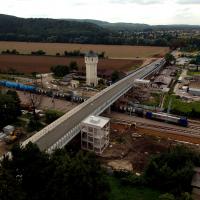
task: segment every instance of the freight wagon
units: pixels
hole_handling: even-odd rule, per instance
[[[19,90],[34,92],[36,91],[36,87],[34,86],[26,85],[19,83],[8,81],[0,80],[0,85],[5,87],[12,88]]]
[[[186,117],[182,117],[170,115],[165,113],[146,112],[144,109],[140,108],[134,108],[130,106],[120,105],[119,110],[121,112],[135,112],[136,115],[140,117],[146,117],[148,119],[156,120],[166,122],[175,124],[181,126],[187,127],[188,125],[188,119]]]

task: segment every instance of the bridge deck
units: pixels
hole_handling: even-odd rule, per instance
[[[90,115],[95,113],[95,110],[97,113],[98,108],[102,108],[98,114],[102,112],[107,108],[106,104],[109,106],[111,99],[113,100],[113,98],[116,100],[121,96],[129,89],[133,86],[135,79],[143,78],[147,76],[156,70],[160,69],[165,63],[164,59],[160,59],[147,66],[140,68],[128,76],[107,88],[97,94],[81,104],[73,109],[57,120],[40,131],[30,138],[25,141],[22,145],[26,145],[29,141],[37,144],[41,150],[47,150],[60,140],[64,136],[80,124],[82,120],[83,120]]]

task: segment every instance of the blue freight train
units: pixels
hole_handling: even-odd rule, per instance
[[[8,87],[9,88],[13,88],[17,90],[26,91],[38,94],[42,94],[53,98],[64,99],[68,101],[71,101],[81,103],[87,100],[89,98],[85,97],[84,98],[82,97],[76,96],[71,93],[53,92],[51,91],[53,90],[47,90],[34,86],[24,85],[24,84],[8,81],[0,80],[0,86]]]
[[[176,116],[164,113],[158,113],[147,111],[141,108],[134,108],[130,106],[120,105],[119,107],[119,111],[122,112],[134,112],[137,116],[141,117],[145,117],[149,119],[161,121],[172,123],[181,126],[188,127],[188,119],[185,117]]]
[[[5,87],[12,88],[19,90],[26,91],[35,92],[36,90],[36,86],[32,86],[26,85],[19,83],[8,81],[0,80],[0,85]]]
[[[165,121],[170,123],[177,124],[181,126],[187,127],[188,125],[188,121],[186,117],[180,117],[174,116],[164,113],[158,113],[150,112],[146,112],[146,118],[151,119],[159,120],[160,121]]]

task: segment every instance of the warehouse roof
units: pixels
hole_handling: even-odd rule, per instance
[[[154,81],[156,83],[167,85],[169,85],[171,82],[172,78],[170,77],[165,76],[161,75],[162,76],[158,76]]]

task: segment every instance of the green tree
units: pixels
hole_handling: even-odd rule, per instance
[[[190,193],[186,192],[185,192],[181,194],[180,200],[193,200],[193,199]]]
[[[0,198],[6,194],[8,198],[3,198],[3,200],[14,200],[14,194],[16,194],[16,199],[22,200],[26,199],[31,200],[67,200],[83,200],[87,199],[98,200],[106,200],[109,192],[109,186],[104,172],[93,154],[80,152],[72,157],[67,154],[65,150],[56,150],[53,154],[49,155],[44,152],[41,152],[36,145],[30,143],[25,147],[15,146],[12,150],[12,159],[6,158],[3,159],[0,164],[0,182],[4,187],[1,184],[0,193]],[[18,194],[22,194],[20,198],[18,198]]]
[[[77,70],[78,70],[78,65],[76,61],[71,61],[69,65],[69,67],[70,71]]]
[[[60,77],[62,77],[68,74],[69,72],[70,71],[68,66],[58,65],[56,66],[51,67],[51,71],[53,72],[55,76]]]
[[[119,80],[119,71],[116,71],[116,70],[112,73],[111,78],[112,82],[115,82]]]
[[[194,152],[187,148],[183,146],[177,146],[172,148],[167,152],[152,158],[145,171],[144,177],[148,184],[159,189],[169,192],[171,192],[174,194],[181,194],[181,193],[186,191],[190,191],[191,187],[191,181],[194,173],[193,169],[195,165],[199,166],[200,156],[198,153]]]
[[[51,123],[63,115],[63,114],[64,113],[53,110],[47,110],[45,113],[46,123],[49,123],[47,124]]]
[[[167,194],[164,194],[160,196],[159,195],[159,200],[175,200],[175,198],[173,194],[165,193]]]
[[[33,200],[42,200],[46,199],[46,186],[51,180],[51,176],[53,172],[53,167],[52,169],[51,161],[48,154],[41,152],[35,144],[29,143],[26,147],[22,148],[18,146],[14,146],[12,150],[12,160],[10,160],[10,164],[6,167],[12,171],[14,177],[18,176],[20,180],[20,185],[25,195],[26,199]]]
[[[36,71],[32,72],[31,74],[35,80],[37,77],[36,77],[38,73],[39,72],[34,72]]]
[[[13,174],[10,169],[5,169],[4,167],[0,166],[0,199],[3,200],[25,200],[23,191],[20,184],[20,180],[13,176]]]
[[[47,54],[46,53],[46,52],[42,50],[37,50],[39,51],[32,51],[31,54],[34,55],[38,55],[39,56]]]
[[[196,71],[198,71],[198,64],[199,66],[200,64],[200,55],[198,55],[190,61],[190,64],[194,64],[197,65],[197,67]]]
[[[99,85],[105,85],[105,80],[104,79],[100,79],[98,82]]]
[[[16,93],[12,91],[9,91],[8,94],[0,94],[0,114],[1,118],[0,123],[0,127],[2,127],[9,124],[9,123],[13,123],[21,113],[20,108],[20,101]]]
[[[170,64],[176,61],[175,57],[170,53],[167,53],[165,56],[166,63],[169,64]]]
[[[68,191],[69,189],[69,195],[71,199],[81,200],[85,199],[106,200],[109,190],[109,186],[106,180],[106,177],[103,171],[100,166],[100,163],[96,160],[95,155],[90,153],[84,154],[82,153],[84,152],[79,152],[75,157],[72,162],[69,170],[68,179],[69,186]]]
[[[38,131],[43,128],[43,126],[37,117],[36,119],[35,116],[31,118],[28,124],[28,130],[29,132]]]

